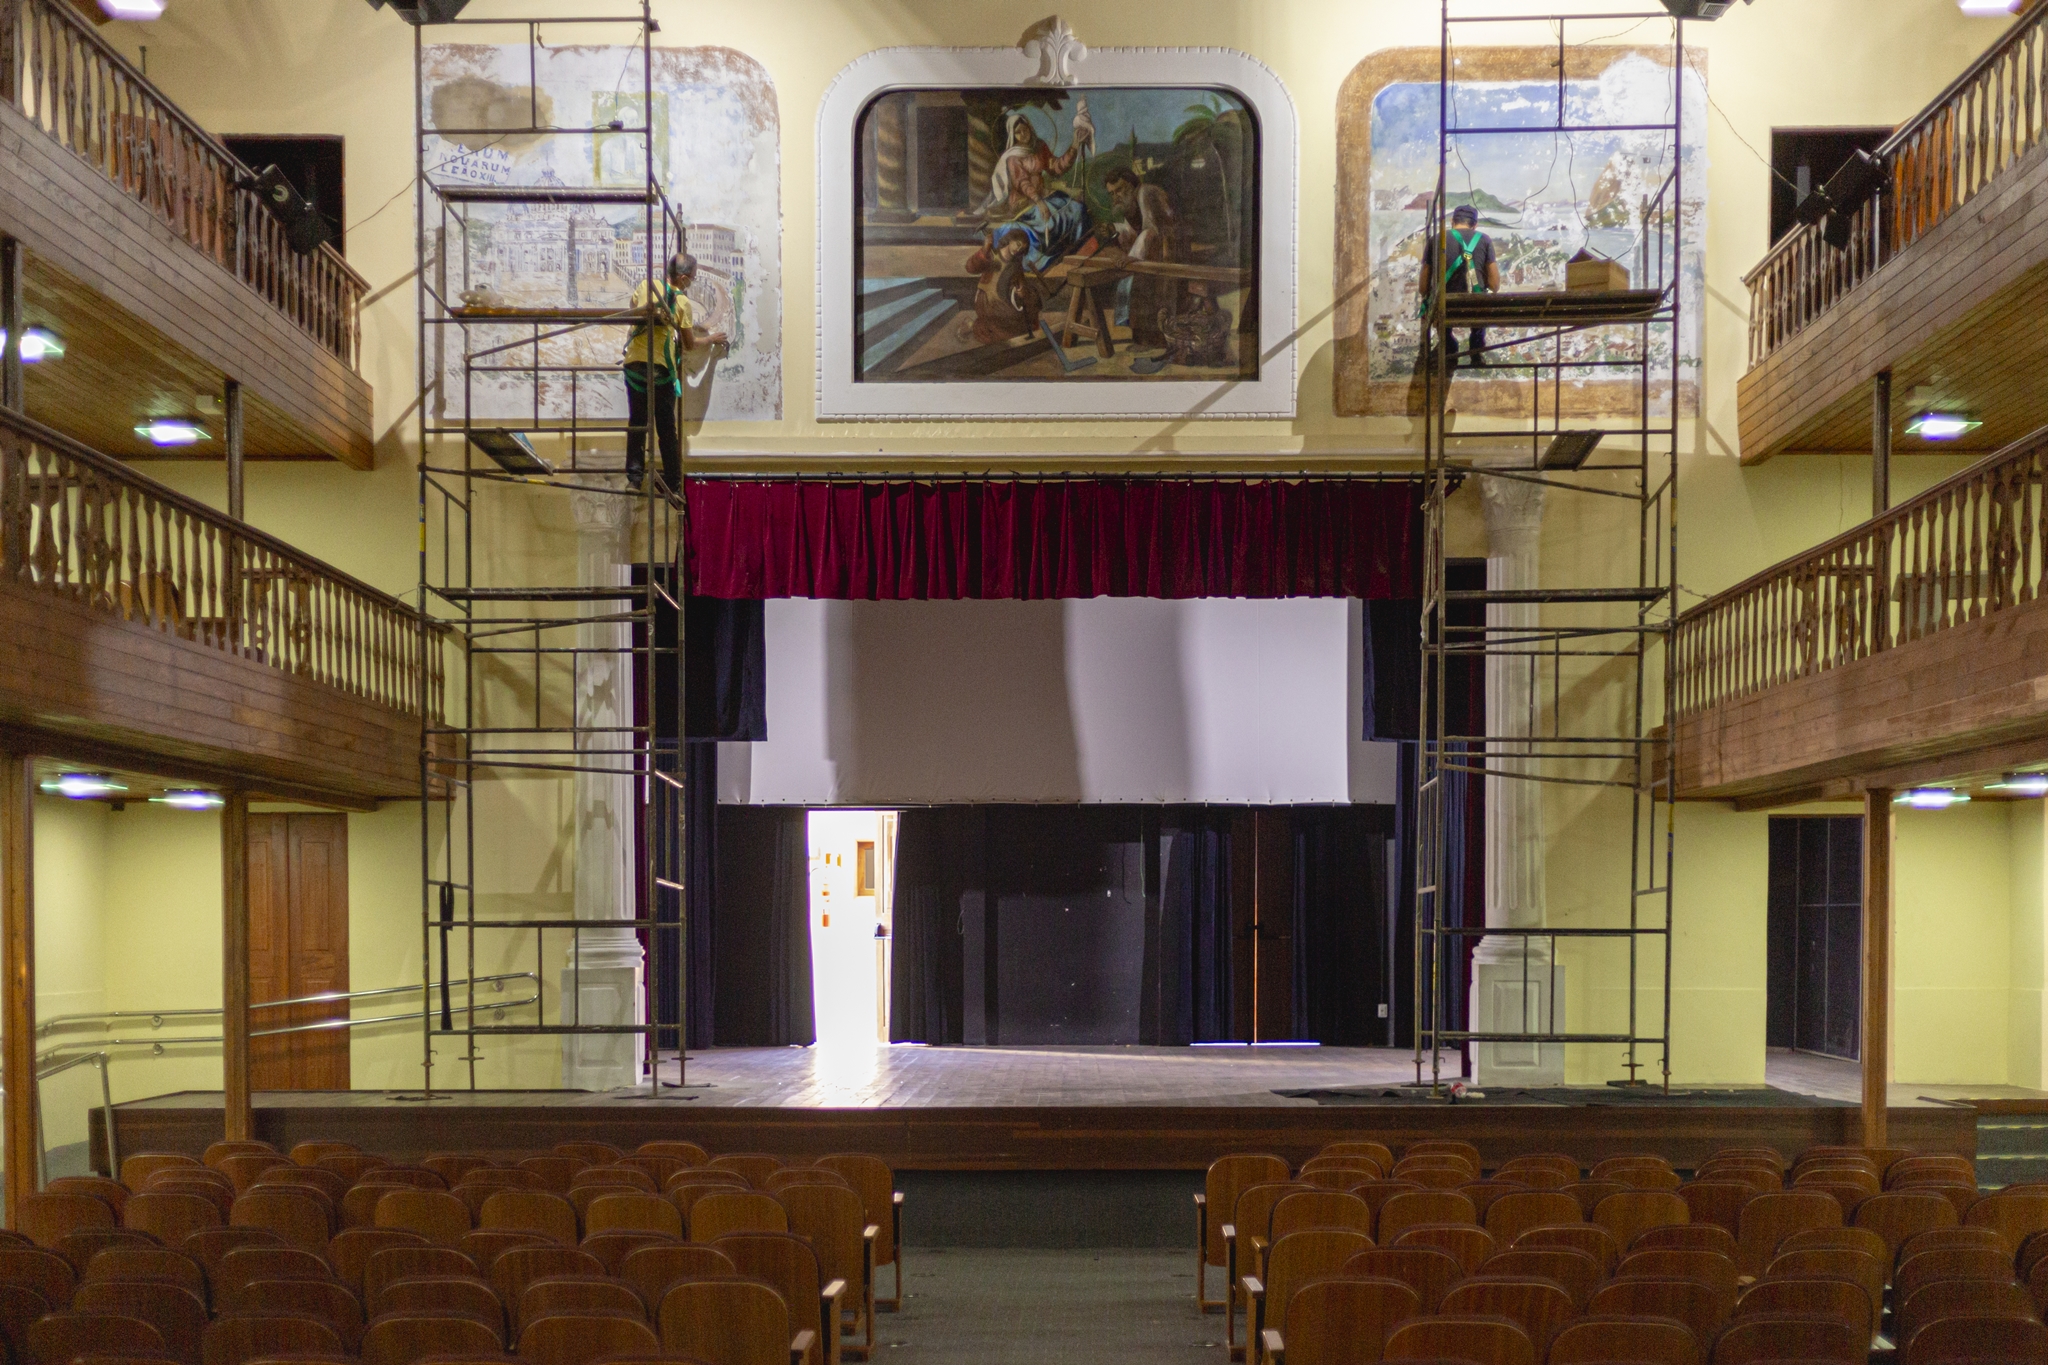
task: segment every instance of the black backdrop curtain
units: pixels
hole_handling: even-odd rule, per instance
[[[807,1045],[815,1041],[809,928],[807,811],[802,808],[729,805],[718,811],[714,909],[712,914],[713,1038],[719,1046]]]
[[[961,900],[970,883],[980,884],[979,856],[983,843],[983,812],[973,807],[928,807],[903,810],[899,817],[896,851],[889,1014],[891,1041],[950,1045],[964,1042],[964,1001]]]
[[[1385,985],[1393,969],[1387,931],[1390,911],[1389,844],[1393,834],[1392,810],[1383,806],[1300,808],[1293,813],[1294,927],[1296,1014],[1304,1039],[1331,1045],[1368,1046],[1384,1043],[1384,1027],[1377,1008],[1388,1001]]]
[[[1157,975],[1153,984],[1155,1032],[1141,1041],[1171,1046],[1233,1039],[1232,958],[1232,811],[1226,808],[1171,807],[1162,814],[1159,830],[1159,912],[1157,922]]]

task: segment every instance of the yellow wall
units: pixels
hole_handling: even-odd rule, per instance
[[[2044,1029],[2048,1029],[2048,1018],[2044,1018],[2044,958],[2048,958],[2048,936],[2044,936],[2044,924],[2048,924],[2048,878],[2044,878],[2044,836],[2048,831],[2048,801],[2012,802],[2007,808],[2010,862],[2008,979],[2010,992],[2007,1079],[2010,1084],[2038,1089],[2048,1080],[2048,1067],[2044,1067]]]
[[[1895,1010],[1893,1077],[1897,1082],[2004,1083],[2007,1077],[2009,984],[2005,963],[2011,935],[2011,850],[2007,808],[1987,802],[1943,811],[1900,811],[1897,820],[1894,964]]]
[[[1436,6],[1417,0],[1192,0],[1165,10],[1148,0],[1092,0],[1061,11],[1088,45],[1219,45],[1242,49],[1272,67],[1290,90],[1300,121],[1299,229],[1300,413],[1293,421],[822,424],[813,417],[816,111],[827,85],[850,60],[894,44],[1011,45],[1032,15],[985,0],[764,0],[720,7],[656,0],[667,41],[729,45],[760,61],[776,84],[782,132],[784,412],[781,422],[719,424],[694,433],[694,456],[706,460],[861,454],[872,461],[1065,453],[1148,463],[1304,456],[1396,464],[1371,452],[1412,451],[1417,432],[1406,418],[1337,419],[1330,406],[1336,95],[1348,72],[1374,50],[1437,42]],[[257,464],[248,475],[250,519],[378,586],[402,593],[415,584],[411,162],[411,32],[388,13],[344,0],[180,0],[160,22],[104,30],[130,51],[147,41],[151,76],[207,127],[227,132],[342,133],[348,138],[349,257],[376,290],[365,317],[365,371],[376,388],[377,469],[361,474],[322,464]],[[1708,259],[1704,416],[1685,435],[1681,579],[1692,601],[1861,520],[1869,512],[1867,461],[1792,457],[1746,471],[1735,464],[1735,383],[1747,356],[1743,274],[1766,249],[1768,173],[1751,148],[1767,150],[1772,126],[1899,122],[1937,92],[2001,29],[1938,0],[1769,0],[1692,31],[1710,76]],[[1681,816],[1676,1059],[1681,1080],[1759,1080],[1762,1054],[1763,817],[1700,809]],[[352,820],[356,985],[418,981],[417,835],[412,811],[390,810]],[[554,913],[569,905],[570,855],[562,784],[533,783],[506,790],[487,843],[506,905]],[[1628,855],[1615,812],[1573,792],[1549,801],[1551,904],[1562,922],[1611,922],[1615,905],[1582,893],[1589,870]],[[1545,534],[1546,578],[1558,583],[1633,554],[1634,524],[1554,494]],[[1911,1008],[1932,1010],[1928,1029],[1983,1025],[1990,1007],[1956,968],[1916,968]],[[216,916],[217,859],[205,844],[186,883],[159,893],[158,906],[205,941]],[[490,552],[507,557],[563,553],[560,508],[508,507]],[[416,1085],[418,1044],[382,1034],[357,1039],[357,1085]],[[1930,895],[1948,885],[1935,870],[1968,861],[1914,836],[1905,875]],[[2010,888],[1974,900],[1965,914],[2003,953]],[[1571,984],[1580,1020],[1617,1009],[1613,981],[1581,973]],[[153,472],[218,503],[218,464],[161,464]],[[520,1084],[546,1084],[551,1046],[501,1048]],[[1575,715],[1614,708],[1611,674],[1580,680],[1566,702]],[[1955,461],[1916,458],[1894,473],[1902,493],[1948,473]],[[1455,540],[1462,553],[1484,549],[1470,490],[1460,496]],[[476,14],[544,14],[561,9],[549,0],[476,0]],[[218,991],[218,951],[208,948],[179,989]],[[1901,933],[1941,938],[1938,923],[1902,898]],[[150,873],[109,871],[109,914],[132,914],[133,901],[111,889]],[[1575,1060],[1579,1079],[1605,1079],[1613,1058]],[[112,865],[127,867],[157,847],[135,838]],[[555,28],[550,42],[599,41],[590,30]],[[1989,841],[1988,819],[1973,812],[1958,827]],[[1555,5],[1505,0],[1496,9],[1544,13]],[[2038,1071],[2039,1044],[2012,1054]],[[1930,1040],[1925,1066],[1955,1053]],[[198,948],[165,943],[173,962]]]

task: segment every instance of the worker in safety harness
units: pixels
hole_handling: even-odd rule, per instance
[[[1499,292],[1500,272],[1492,239],[1478,229],[1478,211],[1469,203],[1453,209],[1450,229],[1444,236],[1446,266],[1438,267],[1438,240],[1433,236],[1425,242],[1421,277],[1426,289],[1440,285],[1448,293]],[[1486,328],[1472,328],[1466,350],[1471,366],[1478,367],[1485,364]],[[1461,351],[1455,331],[1449,333],[1449,368],[1456,369]],[[1425,292],[1421,299],[1421,313],[1427,320],[1432,298]]]

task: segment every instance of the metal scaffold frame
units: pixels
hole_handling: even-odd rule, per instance
[[[1442,0],[1437,182],[1426,225],[1440,261],[1448,260],[1450,196],[1478,188],[1451,183],[1464,140],[1611,133],[1668,138],[1669,173],[1642,205],[1635,289],[1592,292],[1461,294],[1424,280],[1425,552],[1422,617],[1423,729],[1417,791],[1415,1050],[1417,1085],[1443,1093],[1441,1049],[1490,1044],[1621,1046],[1630,1084],[1641,1083],[1645,1051],[1655,1051],[1663,1088],[1670,1088],[1674,846],[1671,742],[1664,724],[1671,694],[1670,629],[1676,614],[1676,503],[1683,333],[1681,329],[1685,23],[1662,12],[1528,16],[1454,14],[1455,0]],[[1597,906],[1602,923],[1506,926],[1454,922],[1447,878],[1452,775],[1504,792],[1508,783],[1539,782],[1550,792],[1602,788],[1627,792],[1629,847],[1626,907]],[[1446,501],[1463,479],[1541,484],[1543,495],[1636,505],[1635,571],[1612,574],[1613,581],[1453,590],[1447,583]],[[1458,85],[1457,40],[1492,26],[1546,24],[1556,37],[1556,123],[1498,126],[1459,124]],[[1655,123],[1571,122],[1568,71],[1574,38],[1611,41],[1617,23],[1670,25],[1671,118]],[[1582,954],[1616,942],[1626,945],[1627,1027],[1573,1031],[1558,1024],[1559,948],[1570,943]],[[1453,439],[1453,329],[1497,328],[1482,354],[1492,376],[1521,376],[1529,389],[1525,413]],[[1521,944],[1520,1027],[1454,1027],[1451,985],[1462,978],[1471,944],[1488,937]],[[1493,696],[1467,733],[1454,729],[1450,687],[1480,673],[1492,688],[1513,669],[1528,679],[1527,711],[1502,730]],[[1627,376],[1636,389],[1632,418],[1602,423],[1567,417],[1565,387],[1590,374]],[[1620,811],[1597,793],[1564,835],[1541,830],[1550,857],[1592,840],[1585,856],[1598,859]],[[1572,700],[1573,685],[1598,668],[1626,699],[1602,712]],[[1661,1011],[1651,1019],[1641,1005],[1646,954],[1661,958]],[[1566,338],[1596,329],[1604,335],[1597,356],[1566,356]],[[1536,980],[1529,961],[1538,943],[1548,950],[1547,981]],[[1669,342],[1668,368],[1652,351],[1660,331]]]
[[[652,429],[652,402],[681,400],[651,393],[647,480],[640,491],[613,477],[627,421],[590,414],[594,387],[619,384],[619,363],[578,363],[569,339],[595,330],[624,342],[630,328],[657,326],[662,306],[580,305],[574,288],[580,266],[571,222],[565,299],[520,305],[472,288],[472,259],[495,211],[634,205],[644,213],[644,282],[656,301],[670,255],[684,250],[685,229],[665,194],[656,157],[652,0],[626,0],[638,13],[511,19],[461,18],[430,26],[459,36],[509,28],[525,30],[530,100],[526,127],[455,128],[429,125],[427,27],[415,27],[416,202],[421,661],[435,625],[448,629],[448,717],[424,726],[421,745],[422,949],[422,992],[423,1097],[434,1096],[436,1040],[461,1039],[469,1089],[476,1089],[480,1038],[538,1035],[641,1038],[645,1085],[659,1093],[663,1050],[674,1049],[680,1072],[685,1010],[683,961],[683,489],[666,485]],[[630,912],[597,918],[490,911],[490,900],[518,892],[496,884],[478,848],[479,808],[509,801],[505,781],[526,778],[622,783],[628,789]],[[540,70],[548,30],[634,29],[642,116],[593,127],[558,127],[542,116]],[[442,139],[487,147],[509,139],[622,139],[635,146],[644,177],[626,185],[487,185],[437,174],[428,154]],[[563,519],[572,497],[613,500],[631,560],[615,583],[580,581],[574,539],[562,553],[525,559],[491,554],[493,536],[515,518],[532,530]],[[636,1023],[584,1023],[581,992],[587,937],[631,930],[648,949]],[[528,938],[537,988],[529,1022],[507,1021],[496,1002],[449,990],[451,955],[468,964],[451,975],[474,983],[480,960],[508,963]],[[550,1002],[547,951],[567,934],[565,983]],[[504,411],[506,386],[530,388],[531,405],[515,415]],[[543,391],[567,395],[567,417],[548,413]],[[583,693],[611,683],[610,716]],[[675,734],[662,735],[657,716],[673,716]],[[539,458],[533,438],[564,458]]]

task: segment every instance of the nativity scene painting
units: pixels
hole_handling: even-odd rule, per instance
[[[1257,378],[1258,142],[1256,119],[1245,99],[1221,89],[1114,87],[889,91],[867,105],[858,131],[855,378],[862,383],[1001,381],[1053,383]]]

